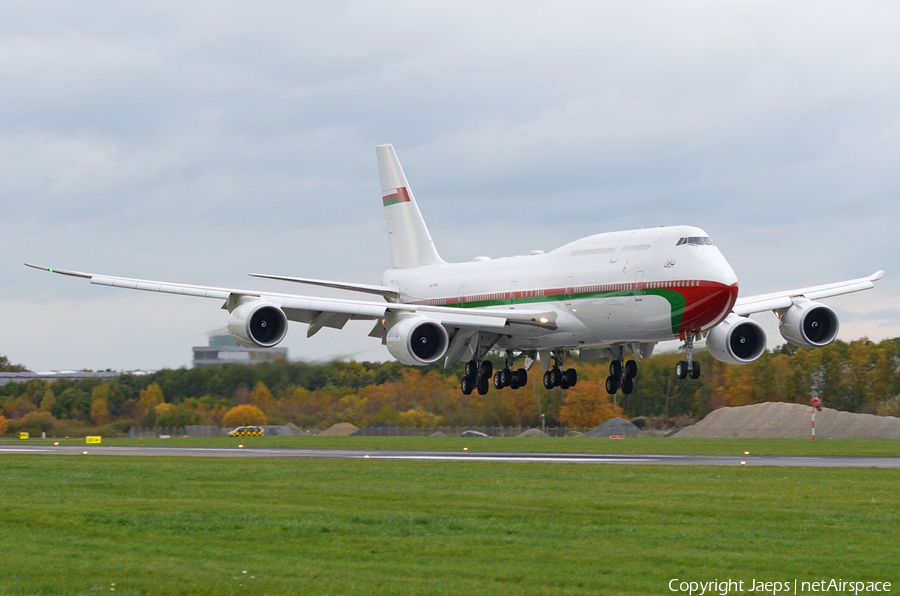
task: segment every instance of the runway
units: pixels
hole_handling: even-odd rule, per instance
[[[556,453],[520,452],[384,450],[288,449],[278,448],[222,448],[166,447],[82,446],[22,445],[0,445],[0,456],[5,454],[66,455],[202,457],[278,458],[335,459],[426,461],[468,461],[510,463],[560,463],[626,465],[682,465],[816,467],[847,467],[900,468],[900,457],[793,456],[753,455],[637,454]]]

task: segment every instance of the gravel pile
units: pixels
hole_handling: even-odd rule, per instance
[[[672,437],[674,438],[811,438],[811,407],[803,404],[768,402],[748,406],[721,408],[712,412],[695,425],[683,429]],[[900,418],[858,414],[824,408],[816,413],[816,439],[849,438],[881,438],[900,439]]]
[[[628,438],[635,437],[644,437],[648,436],[636,426],[630,422],[622,418],[612,418],[604,422],[600,425],[586,432],[584,436],[606,438],[613,436],[623,436]]]
[[[550,436],[539,429],[535,428],[531,428],[515,436],[521,438],[544,437]]]
[[[358,427],[350,423],[344,422],[335,424],[318,434],[321,436],[350,436],[358,430]]]

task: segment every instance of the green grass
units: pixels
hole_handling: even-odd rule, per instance
[[[247,447],[298,448],[311,449],[322,448],[367,449],[460,450],[467,448],[472,451],[623,453],[698,454],[742,454],[746,451],[759,455],[829,455],[866,456],[900,456],[900,441],[885,439],[838,439],[813,441],[802,439],[681,439],[649,438],[618,440],[598,438],[489,438],[429,437],[279,437],[135,439],[103,439],[103,445],[137,446],[235,447],[242,443]],[[70,445],[85,445],[85,439],[28,439],[31,444],[51,444],[55,441]],[[0,444],[21,443],[15,439],[3,439]]]
[[[839,578],[900,582],[897,562],[900,558],[900,471],[865,469],[679,467],[453,462],[105,457],[0,454],[0,594],[361,594],[367,596],[385,594],[668,594],[669,579],[701,581],[723,579],[773,581]]]

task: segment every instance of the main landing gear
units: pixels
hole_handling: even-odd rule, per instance
[[[693,360],[693,343],[695,338],[695,334],[687,334],[685,338],[685,342],[681,349],[685,350],[686,360],[678,362],[676,366],[676,374],[679,379],[684,379],[688,377],[695,380],[699,378],[701,373],[700,363]]]
[[[563,355],[561,351],[557,350],[552,353],[553,363],[552,367],[544,373],[543,380],[544,387],[549,390],[558,387],[565,389],[575,386],[577,382],[577,374],[576,370],[571,368],[566,370],[562,370],[563,364]]]
[[[514,390],[527,385],[527,372],[525,368],[521,368],[513,370],[514,357],[512,351],[506,351],[506,359],[505,368],[494,373],[493,380],[494,387],[499,390],[505,387],[509,387]]]
[[[523,368],[513,370],[513,353],[508,350],[506,358],[506,367],[494,373],[492,363],[486,360],[479,365],[477,360],[471,360],[465,363],[465,374],[461,382],[462,394],[469,395],[476,390],[480,396],[488,393],[490,381],[493,377],[493,384],[496,389],[507,387],[517,389],[527,384],[527,371]]]
[[[472,360],[465,363],[465,373],[461,383],[461,390],[464,395],[470,395],[476,388],[479,395],[483,395],[487,394],[489,387],[489,380],[493,371],[492,362],[485,360],[479,365],[476,360]]]
[[[620,346],[617,358],[610,361],[610,374],[607,378],[606,383],[606,389],[609,394],[613,395],[621,388],[624,394],[628,395],[632,393],[634,385],[633,381],[637,374],[637,364],[633,359],[623,363],[624,355],[624,351]]]

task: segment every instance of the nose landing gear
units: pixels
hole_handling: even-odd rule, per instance
[[[679,379],[686,379],[689,375],[691,379],[695,380],[699,378],[701,374],[700,363],[693,360],[693,344],[696,337],[694,334],[686,334],[685,341],[681,349],[685,351],[686,360],[678,362],[676,366],[676,374]]]

